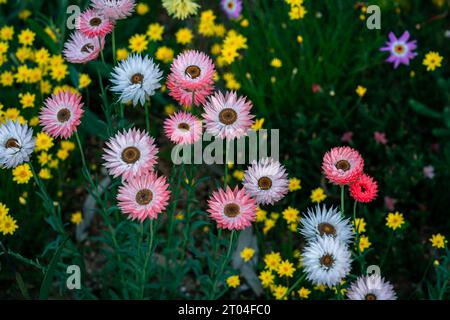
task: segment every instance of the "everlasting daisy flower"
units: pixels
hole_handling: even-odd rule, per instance
[[[163,7],[168,11],[168,14],[178,19],[185,20],[188,16],[192,15],[196,15],[197,13],[198,8],[200,7],[195,1],[191,0],[163,0],[162,3]]]
[[[111,90],[116,93],[120,93],[119,100],[124,103],[132,102],[135,107],[138,103],[144,105],[146,99],[155,94],[155,90],[161,87],[162,72],[157,64],[154,63],[152,59],[147,56],[143,57],[137,54],[128,56],[126,60],[121,61],[119,65],[113,69],[111,82],[113,83]]]
[[[328,209],[324,206],[320,207],[318,204],[313,210],[308,209],[306,215],[300,219],[300,233],[305,237],[307,241],[312,242],[316,241],[319,237],[327,236],[335,238],[345,244],[349,243],[354,236],[349,219],[344,219],[337,208],[330,208]]]
[[[240,138],[247,135],[247,133],[254,123],[253,119],[254,115],[249,114],[253,104],[244,97],[240,97],[234,92],[227,92],[225,96],[220,92],[218,92],[210,97],[209,101],[205,104],[203,117],[204,119],[207,132],[216,137],[223,139],[229,139]]]
[[[329,236],[325,236],[317,239],[318,241],[310,242],[302,254],[304,269],[307,275],[307,279],[317,285],[326,285],[330,287],[340,283],[341,280],[347,276],[351,268],[351,254],[346,245],[337,239]]]
[[[128,218],[132,220],[138,220],[142,223],[146,218],[151,219],[156,219],[158,214],[165,210],[170,196],[169,186],[165,177],[158,177],[156,173],[152,172],[136,176],[125,182],[123,186],[119,187],[117,198],[119,207],[125,215],[128,215]]]
[[[95,9],[103,13],[107,17],[113,20],[124,19],[132,14],[134,10],[135,4],[135,0],[92,0],[92,4]]]
[[[206,98],[212,93],[213,89],[211,88],[196,90],[194,94],[190,91],[184,89],[179,86],[174,82],[167,82],[166,84],[169,91],[169,95],[179,103],[180,105],[190,107],[194,105],[198,106],[206,104]]]
[[[350,191],[351,195],[355,200],[359,202],[366,203],[373,201],[377,196],[378,188],[377,182],[373,180],[373,178],[363,173],[355,182],[350,185]]]
[[[70,39],[64,44],[64,48],[63,52],[65,60],[72,63],[86,63],[93,60],[97,58],[100,52],[104,46],[104,38],[102,37],[91,38],[85,35],[79,31],[75,31],[75,32],[71,34]]]
[[[110,33],[114,26],[110,19],[97,10],[92,9],[88,9],[80,15],[77,21],[77,27],[80,31],[80,32],[89,37],[103,37]]]
[[[157,155],[158,149],[155,145],[153,138],[149,136],[146,132],[135,129],[131,129],[122,133],[119,132],[107,142],[104,151],[103,159],[106,161],[105,166],[108,170],[109,173],[115,177],[121,176],[125,179],[129,179],[133,177],[142,175],[153,170],[153,168],[157,161]]]
[[[0,168],[14,168],[21,164],[30,160],[30,156],[35,148],[35,138],[33,138],[33,131],[27,124],[21,125],[19,121],[14,121],[8,120],[5,125],[0,125]]]
[[[256,210],[257,208],[255,200],[248,195],[244,189],[239,190],[237,187],[233,190],[227,186],[226,191],[220,189],[214,192],[208,201],[209,209],[207,210],[212,218],[217,222],[219,228],[233,230],[241,230],[249,227],[256,217]]]
[[[409,65],[410,61],[417,56],[417,53],[413,52],[417,47],[417,41],[408,41],[410,37],[410,33],[406,30],[401,37],[398,39],[392,31],[389,35],[389,40],[386,44],[386,47],[381,48],[380,51],[386,51],[390,52],[390,57],[386,61],[394,64],[395,70],[400,64]]]
[[[70,138],[80,123],[84,110],[82,109],[83,105],[81,101],[81,96],[70,91],[60,91],[57,95],[53,94],[51,97],[47,98],[41,111],[39,118],[41,126],[43,126],[43,131],[54,138],[60,137],[66,139]]]
[[[237,19],[241,15],[242,9],[242,1],[240,0],[221,0],[221,6],[224,12],[227,14],[228,18],[233,19]]]
[[[191,114],[183,111],[181,111],[171,115],[164,123],[164,127],[166,136],[172,141],[177,144],[193,144],[201,138],[202,132],[202,122],[197,118]]]
[[[347,185],[352,183],[362,174],[364,166],[364,162],[360,154],[355,150],[349,147],[336,147],[325,154],[323,160],[322,168],[326,175],[326,176],[332,183],[340,185]]]
[[[285,168],[277,161],[271,158],[265,158],[259,161],[253,161],[250,167],[246,170],[243,182],[244,188],[248,191],[251,196],[255,197],[257,204],[273,204],[283,198],[289,191],[289,180]]]
[[[369,276],[361,276],[353,283],[351,285],[347,292],[347,295],[350,300],[397,300],[396,294],[391,284],[378,275],[371,275]]]

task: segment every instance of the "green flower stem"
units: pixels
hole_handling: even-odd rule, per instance
[[[116,65],[116,43],[115,32],[115,28],[113,28],[112,33],[112,56],[114,65]]]
[[[341,216],[342,216],[346,215],[344,213],[344,207],[345,191],[345,186],[343,185],[341,185]]]
[[[281,299],[282,300],[286,297],[288,297],[291,292],[296,289],[297,286],[305,279],[306,275],[305,273],[300,277],[299,278],[295,283],[290,287]]]
[[[230,239],[228,247],[227,254],[225,258],[222,262],[221,267],[215,277],[214,283],[212,289],[211,296],[210,294],[210,299],[214,300],[216,295],[216,291],[217,283],[219,279],[222,275],[224,271],[224,269],[226,265],[229,261],[233,246],[233,243],[235,232],[233,229],[230,235]]]
[[[150,225],[148,245],[147,251],[142,272],[140,292],[140,300],[144,299],[145,288],[145,284],[147,279],[147,274],[148,264],[153,251],[154,230],[154,221],[155,220],[151,219],[149,225]]]
[[[149,111],[150,105],[150,99],[148,99],[146,103],[144,105],[145,112],[146,128],[149,135],[151,133],[150,122],[150,109]]]

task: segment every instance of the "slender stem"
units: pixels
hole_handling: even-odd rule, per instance
[[[79,148],[79,153],[80,151],[83,167],[88,168],[87,165],[86,159],[84,153],[80,138],[78,132],[79,131],[75,131],[75,135],[77,143]]]
[[[341,216],[344,216],[344,206],[345,186],[343,185],[341,185]]]
[[[153,226],[153,219],[151,219],[150,222],[150,230],[148,246],[145,259],[144,264],[141,281],[141,287],[140,298],[143,299],[144,297],[145,289],[145,285],[147,274],[148,263],[151,256],[152,256],[153,246],[154,233]]]
[[[221,267],[216,275],[212,290],[211,294],[211,298],[214,299],[218,280],[219,278],[223,273],[225,266],[228,262],[230,257],[233,245],[234,236],[235,234],[235,230],[233,230],[230,235],[230,239],[228,247],[227,254],[225,258],[222,263]]]
[[[103,50],[100,50],[101,59],[104,66],[106,67],[106,65],[104,55]],[[100,35],[98,39],[99,43],[100,44],[101,44],[101,40]]]
[[[393,239],[394,237],[394,231],[391,231],[390,238],[389,236],[388,244],[387,248],[380,265],[382,266],[380,267],[383,267],[386,259],[391,248]]]
[[[150,106],[150,98],[144,105],[145,112],[146,128],[149,135],[151,131],[150,130],[150,114],[149,110]]]
[[[286,297],[288,297],[291,292],[305,279],[306,276],[305,272],[287,291],[281,299],[282,300]]]
[[[112,33],[112,52],[114,66],[116,63],[116,45],[115,32],[115,28],[113,28]]]

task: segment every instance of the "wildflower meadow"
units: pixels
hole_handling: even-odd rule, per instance
[[[239,300],[448,300],[450,296],[449,208],[450,204],[450,1],[444,0],[161,0],[0,0],[0,300]]]

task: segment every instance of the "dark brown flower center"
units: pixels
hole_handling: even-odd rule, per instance
[[[139,150],[135,147],[128,147],[124,149],[122,153],[122,159],[125,163],[130,164],[132,164],[136,162],[140,159],[141,154]]]
[[[189,66],[188,66],[185,71],[185,74],[191,78],[191,79],[195,79],[199,77],[200,77],[201,73],[201,69],[197,66],[193,65]]]
[[[231,125],[236,122],[238,116],[236,111],[230,108],[226,108],[219,113],[219,118],[220,122],[226,125]]]
[[[58,111],[57,116],[58,121],[62,123],[66,122],[70,119],[71,115],[71,113],[69,109],[67,108],[62,108],[62,109]]]
[[[81,49],[81,52],[86,53],[91,53],[95,48],[93,44],[89,43],[85,44]]]
[[[153,193],[148,189],[142,189],[144,190],[140,190],[136,195],[136,199],[135,199],[138,204],[144,206],[149,204],[153,199]]]
[[[336,236],[336,230],[334,226],[328,223],[320,223],[318,226],[318,230],[321,236],[326,235]]]
[[[365,296],[365,300],[377,300],[377,298],[374,294],[370,293]]]
[[[320,264],[326,267],[326,268],[330,268],[334,264],[334,260],[333,256],[329,254],[326,254],[320,258]]]
[[[17,140],[13,138],[11,138],[7,140],[5,144],[5,148],[18,148],[20,147]]]
[[[97,17],[95,17],[90,20],[90,25],[94,27],[97,26],[99,26],[102,22],[101,18]]]
[[[336,168],[341,170],[346,171],[350,170],[351,167],[349,162],[346,160],[341,160],[337,162],[335,166],[336,166]]]
[[[405,50],[404,46],[402,45],[397,45],[395,48],[395,52],[399,54],[403,53]]]
[[[179,129],[182,130],[189,131],[190,129],[190,128],[189,124],[185,123],[180,123],[178,126]]]
[[[229,9],[233,9],[234,8],[234,4],[233,1],[228,2],[228,5],[227,5]]]
[[[262,190],[269,190],[272,186],[272,180],[270,178],[266,177],[263,177],[258,180],[258,187]]]
[[[138,84],[142,83],[142,82],[144,78],[144,76],[142,74],[138,73],[136,74],[134,74],[131,78],[131,82],[134,84]]]
[[[227,217],[232,218],[233,218],[239,215],[240,213],[240,209],[239,205],[238,205],[234,203],[230,203],[226,205],[225,205],[224,209],[224,213]]]

